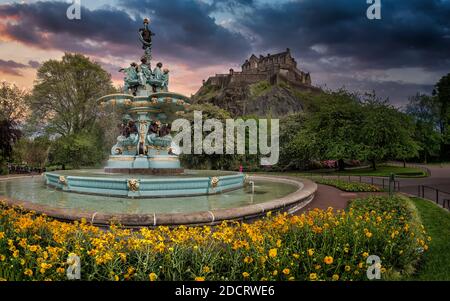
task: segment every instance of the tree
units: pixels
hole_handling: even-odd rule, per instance
[[[361,160],[369,160],[375,170],[377,162],[389,159],[405,159],[416,156],[419,147],[413,139],[414,125],[412,121],[407,115],[400,112],[385,101],[378,100],[374,94],[368,94],[363,97],[342,90],[335,92],[326,92],[319,96],[308,113],[304,115],[303,125],[298,127],[298,132],[295,136],[287,135],[282,144],[283,155],[288,155],[290,160],[299,167],[304,162],[315,160],[337,160],[339,169],[344,169],[344,160],[352,159]]]
[[[51,142],[48,137],[44,136],[33,138],[23,137],[18,141],[14,147],[14,161],[17,163],[25,163],[30,166],[42,168],[46,165],[48,158],[49,151],[51,146]]]
[[[101,132],[84,131],[79,133],[62,136],[54,141],[49,152],[49,159],[52,165],[62,165],[64,170],[68,164],[72,168],[78,168],[84,166],[94,166],[100,163],[104,157],[104,153],[102,147]]]
[[[0,174],[6,173],[5,162],[11,159],[13,151],[13,145],[21,138],[22,132],[20,126],[27,113],[27,107],[25,103],[25,99],[28,95],[26,91],[19,89],[16,85],[5,82],[1,82],[0,85]]]
[[[419,159],[427,163],[432,158],[436,158],[440,156],[440,152],[442,136],[440,130],[439,113],[439,109],[436,101],[436,97],[422,94],[417,94],[414,96],[409,98],[409,102],[405,111],[414,120],[415,124],[414,140],[419,144]]]
[[[92,130],[98,115],[99,110],[96,101],[97,99],[114,91],[112,86],[111,77],[98,63],[92,62],[89,58],[79,54],[71,54],[67,53],[63,56],[61,61],[55,60],[50,60],[42,64],[37,73],[37,79],[30,98],[30,106],[33,113],[34,123],[44,122],[47,130],[50,134],[58,134],[62,136],[67,136],[79,133],[83,131],[88,131]]]
[[[439,128],[442,136],[441,149],[441,160],[449,159],[450,155],[450,73],[441,78],[435,86],[435,88],[433,91],[433,95],[435,98],[436,106],[438,110],[438,114]]]
[[[208,155],[204,153],[200,154],[195,154],[192,150],[192,154],[181,155],[180,158],[184,165],[190,168],[209,169],[236,169],[239,155],[215,154]],[[190,106],[181,118],[184,118],[188,120],[193,124],[194,118],[194,111],[202,111],[203,121],[207,119],[216,119],[220,121],[225,125],[225,120],[231,118],[230,113],[227,111],[211,104],[198,104]],[[203,139],[208,133],[203,132]],[[224,130],[224,136],[225,134],[225,128]],[[193,150],[194,145],[192,145]]]
[[[386,101],[377,100],[374,94],[363,104],[365,118],[359,128],[359,140],[361,144],[364,158],[372,163],[372,168],[376,170],[376,164],[381,161],[389,159],[401,159],[403,160],[418,156],[419,144],[413,139],[414,133],[414,124],[409,116],[402,113],[392,106]]]

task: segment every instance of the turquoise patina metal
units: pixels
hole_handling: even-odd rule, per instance
[[[65,175],[68,173],[59,173],[46,173],[46,181],[47,185],[69,192],[84,193],[98,195],[138,198],[167,197],[203,195],[217,194],[241,188],[245,178],[244,174],[222,175],[203,177],[191,177],[187,176],[183,177],[145,177],[121,176],[113,177]]]

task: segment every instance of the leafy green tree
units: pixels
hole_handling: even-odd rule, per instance
[[[73,168],[79,168],[85,166],[94,166],[103,160],[104,156],[101,145],[102,138],[101,132],[97,132],[97,133],[85,131],[60,137],[53,142],[49,154],[50,163],[54,165],[62,165],[64,170],[67,166]]]
[[[35,167],[44,168],[48,160],[48,156],[51,145],[51,142],[48,137],[44,136],[33,138],[23,137],[18,141],[14,147],[14,153],[13,157],[15,162],[20,164],[25,163],[30,166]]]
[[[238,165],[239,155],[215,154],[210,155],[204,154],[194,154],[193,149],[194,145],[192,143],[192,154],[181,155],[180,158],[184,166],[189,168],[210,169],[236,169]],[[193,131],[194,111],[201,111],[203,116],[203,120],[215,118],[223,122],[225,126],[225,120],[231,118],[230,113],[225,110],[210,104],[197,104],[189,107],[182,117],[190,121],[192,125],[192,129]],[[203,139],[207,134],[209,133],[203,133]],[[225,136],[225,128],[224,130],[224,138]]]
[[[441,78],[435,86],[433,93],[438,111],[439,128],[442,136],[441,149],[441,160],[445,160],[450,158],[450,73]]]
[[[344,160],[354,159],[371,161],[374,170],[378,162],[389,159],[405,159],[417,156],[418,144],[413,140],[414,124],[408,116],[400,112],[385,101],[378,100],[374,94],[369,94],[362,98],[355,94],[349,93],[344,90],[334,92],[327,92],[317,96],[317,101],[310,101],[309,113],[304,114],[303,126],[298,124],[294,127],[299,131],[295,134],[284,134],[281,145],[283,156],[287,156],[294,166],[301,168],[307,162],[313,160],[337,160],[339,169],[344,169]]]
[[[280,120],[280,155],[279,162],[277,165],[281,170],[298,169],[304,169],[310,156],[306,151],[306,147],[303,142],[307,141],[313,137],[306,140],[298,139],[301,130],[302,132],[306,117],[304,113],[295,113],[297,114],[292,114],[285,117]]]
[[[427,163],[430,159],[439,157],[442,137],[439,127],[439,109],[437,106],[436,97],[422,94],[417,94],[414,96],[409,98],[409,102],[405,111],[408,115],[412,117],[415,123],[415,128],[414,139],[418,144],[420,148],[419,151],[419,159]]]
[[[96,102],[97,99],[114,91],[111,80],[111,76],[97,63],[93,62],[87,57],[80,54],[74,54],[66,53],[60,61],[56,60],[51,60],[44,62],[37,72],[37,79],[29,101],[33,116],[34,123],[44,123],[47,130],[50,134],[57,134],[64,136],[80,133],[81,131],[92,130],[97,119],[99,111],[99,107]]]
[[[22,135],[22,132],[20,127],[27,114],[27,107],[25,103],[25,99],[28,95],[26,91],[20,89],[15,85],[3,81],[0,84],[0,174],[7,173],[6,162],[12,159],[11,158],[13,153],[13,145],[19,140]]]
[[[419,144],[413,139],[414,135],[414,124],[411,118],[390,105],[385,101],[376,100],[374,94],[372,98],[363,103],[364,118],[362,122],[359,126],[359,140],[361,144],[363,157],[372,163],[373,169],[376,169],[376,163],[389,159],[400,159],[404,160],[418,156]]]

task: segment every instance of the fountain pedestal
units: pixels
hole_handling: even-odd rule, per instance
[[[189,99],[181,94],[166,92],[159,92],[146,95],[135,96],[127,94],[118,94],[108,95],[98,100],[103,105],[107,104],[124,108],[126,112],[124,116],[124,120],[131,119],[135,122],[137,132],[131,134],[126,137],[122,135],[117,138],[117,143],[112,147],[110,157],[105,168],[105,172],[114,173],[145,174],[178,174],[183,172],[178,156],[172,153],[172,139],[170,134],[163,135],[150,133],[149,128],[153,122],[157,122],[168,125],[174,120],[178,112],[183,112],[189,104]]]

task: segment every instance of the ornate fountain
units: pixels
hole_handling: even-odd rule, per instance
[[[171,124],[175,118],[189,106],[190,98],[177,93],[169,92],[169,71],[159,62],[152,70],[152,36],[154,35],[148,27],[149,20],[144,18],[144,26],[139,31],[139,37],[144,53],[140,60],[140,64],[133,62],[129,67],[118,70],[125,74],[123,89],[123,93],[107,95],[97,100],[101,106],[112,106],[124,110],[119,135],[115,144],[111,147],[111,152],[103,173],[89,171],[79,172],[57,172],[45,173],[47,185],[71,192],[127,197],[156,197],[179,196],[213,194],[241,188],[244,182],[244,175],[240,173],[226,173],[216,172],[211,176],[201,172],[185,171],[181,166],[180,161],[173,149],[178,147],[173,143],[171,133]]]
[[[164,174],[174,174],[183,172],[177,155],[173,154],[172,139],[170,134],[171,124],[178,112],[183,112],[189,104],[189,98],[180,94],[168,92],[169,76],[169,70],[164,67],[160,61],[152,71],[151,65],[152,55],[151,51],[153,34],[148,27],[149,20],[144,18],[144,26],[139,31],[139,36],[144,52],[139,65],[133,62],[128,68],[123,68],[118,71],[125,73],[123,93],[104,96],[97,101],[104,106],[109,105],[123,107],[126,112],[122,119],[121,134],[117,139],[117,143],[112,147],[110,157],[104,171],[113,173]]]

